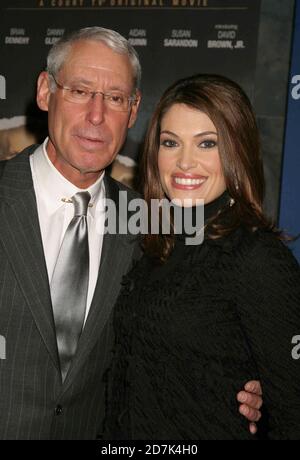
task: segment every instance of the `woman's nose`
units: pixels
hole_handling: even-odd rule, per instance
[[[190,169],[195,168],[197,164],[195,159],[193,155],[190,151],[189,149],[185,148],[180,152],[178,159],[177,160],[177,167],[184,171],[186,171]]]

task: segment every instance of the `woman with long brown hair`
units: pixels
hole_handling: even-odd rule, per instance
[[[275,439],[300,439],[300,364],[292,357],[293,337],[300,333],[300,267],[283,241],[284,237],[265,216],[262,209],[264,182],[258,132],[251,104],[242,89],[235,83],[223,77],[214,75],[197,75],[177,81],[163,95],[150,122],[143,157],[144,194],[150,210],[152,199],[166,199],[175,203],[174,212],[187,207],[193,222],[197,221],[200,200],[204,201],[204,221],[193,236],[205,231],[202,245],[187,244],[187,233],[178,234],[173,215],[169,234],[164,234],[161,214],[158,234],[147,234],[143,240],[144,255],[124,281],[124,287],[116,306],[114,322],[116,337],[113,362],[108,384],[107,429],[110,437],[128,439],[253,439],[242,416],[238,414],[235,393],[249,380],[257,379],[261,381],[270,426],[269,437]]]

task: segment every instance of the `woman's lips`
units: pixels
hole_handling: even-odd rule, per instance
[[[173,175],[172,178],[172,186],[177,189],[186,190],[192,190],[200,188],[207,179],[207,177],[196,175],[185,175],[179,174],[181,175]]]

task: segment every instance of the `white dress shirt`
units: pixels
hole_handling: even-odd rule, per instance
[[[91,194],[90,204],[93,205],[88,207],[87,218],[90,262],[89,269],[89,280],[85,320],[86,320],[92,300],[97,280],[103,243],[103,233],[105,218],[105,190],[103,178],[104,171],[94,184],[85,190],[78,188],[64,177],[53,165],[48,156],[46,149],[48,138],[40,145],[30,157],[30,163],[37,203],[37,207],[44,251],[48,274],[49,282],[51,281],[55,265],[63,238],[66,230],[74,215],[74,207],[72,203],[61,201],[64,199],[69,199],[78,192],[87,191]]]

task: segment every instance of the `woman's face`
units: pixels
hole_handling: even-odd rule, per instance
[[[158,155],[158,164],[161,182],[165,193],[170,200],[177,199],[184,205],[190,206],[196,204],[196,199],[203,199],[205,203],[209,203],[221,195],[226,188],[219,155],[217,130],[210,118],[205,113],[183,104],[174,104],[166,113],[162,119],[160,137],[160,145]],[[191,203],[185,204],[181,201],[185,199],[191,199]]]

